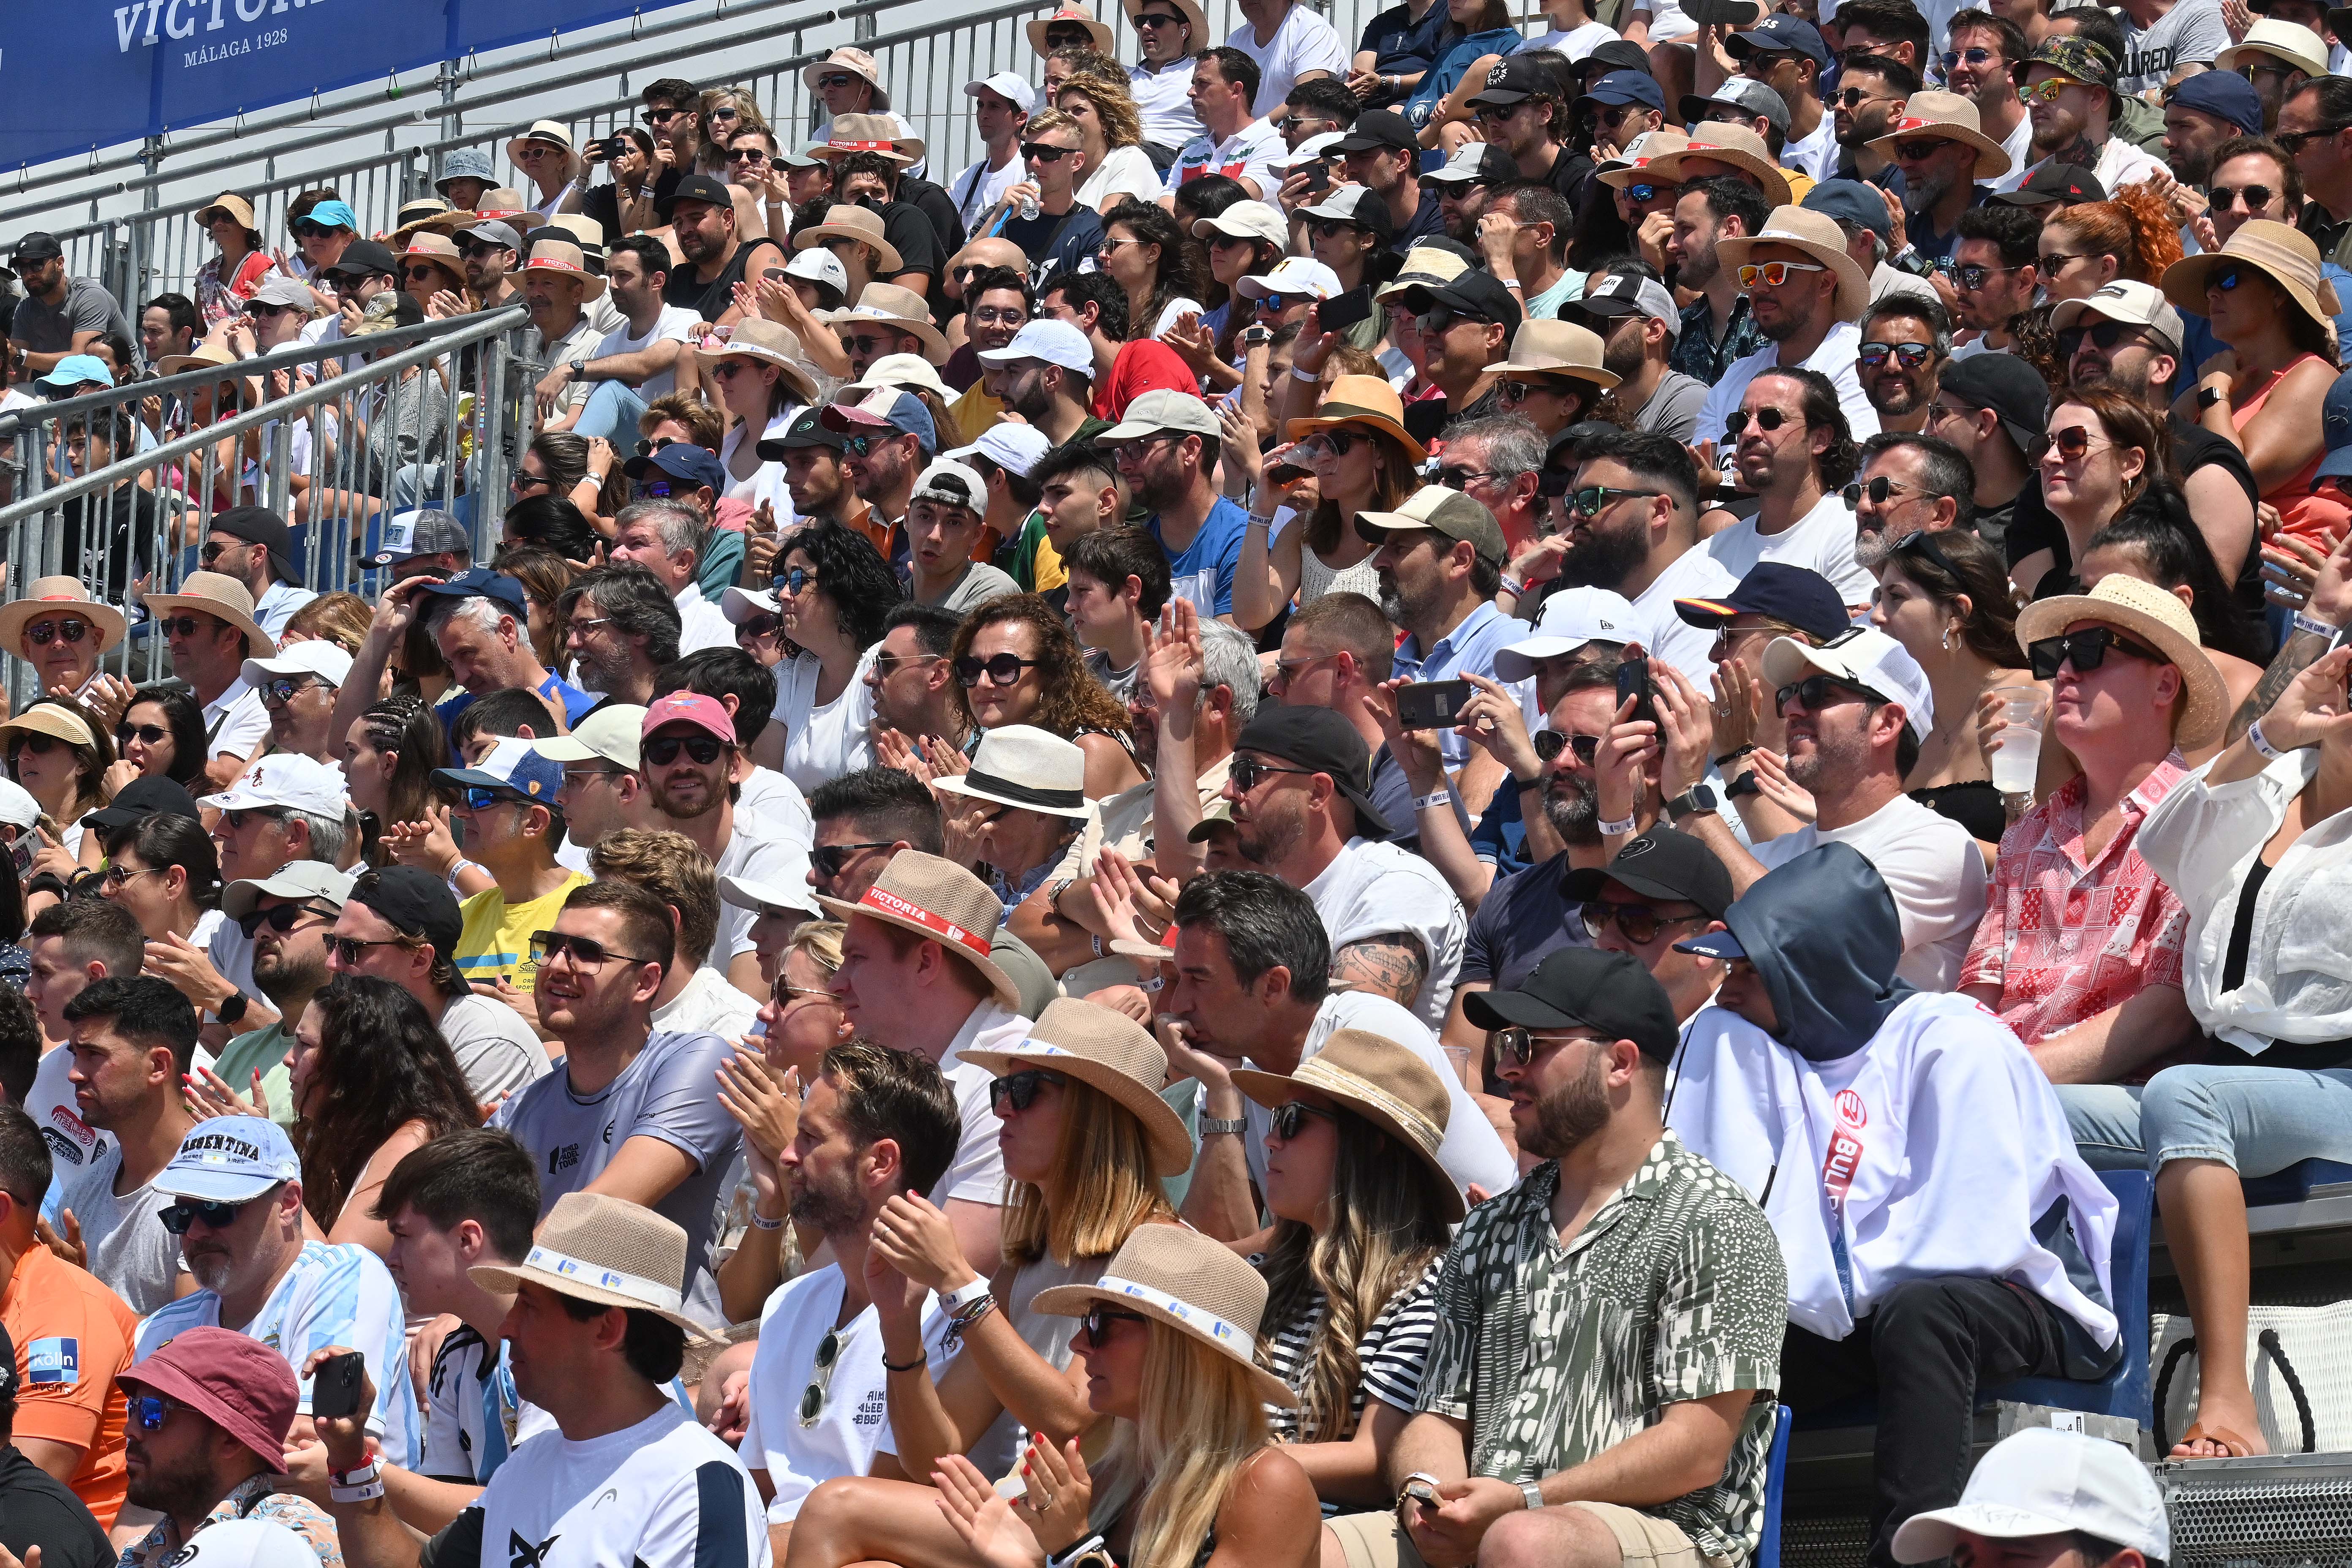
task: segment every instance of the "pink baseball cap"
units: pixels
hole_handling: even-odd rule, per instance
[[[739,743],[732,721],[725,708],[711,697],[679,690],[657,699],[647,710],[640,731],[640,739],[648,738],[667,725],[683,722],[702,730],[731,746]]]

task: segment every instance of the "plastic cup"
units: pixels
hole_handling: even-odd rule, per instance
[[[1457,1079],[1467,1087],[1470,1052],[1467,1047],[1445,1046],[1442,1047]]]
[[[2035,686],[2010,686],[1996,689],[1995,695],[2001,699],[2005,727],[1997,737],[1998,744],[1991,755],[1991,780],[1997,790],[2005,795],[2029,795],[2035,785],[2046,712],[2044,691]]]

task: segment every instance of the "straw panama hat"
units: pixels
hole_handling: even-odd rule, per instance
[[[950,353],[943,334],[932,324],[924,297],[898,285],[877,281],[869,283],[853,305],[820,315],[819,319],[836,328],[854,328],[862,323],[883,324],[918,337],[925,344],[925,356],[934,364],[943,364]]]
[[[911,931],[972,964],[991,984],[998,1001],[1018,1013],[1022,1002],[1017,985],[994,960],[990,944],[1003,920],[1003,905],[988,887],[971,872],[942,858],[909,848],[893,857],[859,900],[852,902],[820,895],[817,901],[836,918],[868,917]]]
[[[1485,371],[1507,377],[1534,374],[1568,376],[1591,384],[1604,391],[1617,386],[1621,378],[1602,366],[1603,344],[1599,335],[1585,326],[1559,320],[1532,319],[1521,323],[1511,340],[1506,360],[1485,366]]]
[[[201,226],[207,226],[217,216],[226,216],[237,220],[248,232],[258,233],[258,226],[253,207],[246,198],[235,192],[225,192],[194,215],[194,222]]]
[[[459,249],[453,239],[441,233],[421,230],[411,234],[399,255],[402,259],[415,258],[439,267],[448,278],[453,289],[463,290],[467,285],[461,265]]]
[[[1665,157],[1680,153],[1690,145],[1690,135],[1676,128],[1667,127],[1640,134],[1622,151],[1620,157],[1607,161],[1597,174],[1603,183],[1618,188],[1639,182],[1643,172]]]
[[[549,239],[541,241],[531,248],[530,261],[520,270],[524,277],[538,273],[574,279],[582,284],[583,302],[602,299],[606,290],[606,280],[589,270],[583,249],[575,244]]]
[[[1289,420],[1286,434],[1295,442],[1308,435],[1344,425],[1379,431],[1401,444],[1415,466],[1426,460],[1425,447],[1407,433],[1402,423],[1402,406],[1399,395],[1383,376],[1349,375],[1335,378],[1324,401],[1309,417]]]
[[[887,111],[891,108],[887,92],[881,80],[878,64],[873,55],[860,48],[843,47],[835,48],[822,60],[806,67],[802,74],[804,84],[812,92],[817,91],[820,79],[835,70],[845,70],[866,80],[873,89],[869,108],[875,111]]]
[[[963,796],[1082,822],[1091,820],[1094,814],[1084,795],[1085,752],[1076,744],[1039,727],[1015,723],[984,731],[967,772],[935,779],[933,788]]]
[[[730,337],[723,341],[705,340],[694,349],[698,362],[707,367],[730,356],[754,359],[778,366],[801,403],[815,404],[821,393],[805,362],[804,349],[796,333],[787,326],[758,316],[747,316],[736,323]]]
[[[23,653],[25,628],[34,620],[69,611],[89,622],[99,634],[98,651],[103,653],[121,641],[126,630],[125,616],[114,607],[94,599],[79,579],[69,574],[40,578],[31,584],[26,596],[0,606],[0,647]]]
[[[2252,60],[2264,58],[2288,66],[2314,79],[2328,74],[2329,46],[2315,32],[2299,24],[2257,16],[2242,41],[2221,51],[2215,58],[2214,69],[2237,72]]]
[[[2277,284],[2298,308],[2324,329],[2331,329],[2341,305],[2332,283],[2321,275],[2319,252],[2312,240],[2292,226],[2267,219],[2252,219],[2241,226],[2219,251],[2187,258],[2167,268],[2160,282],[2167,299],[2181,310],[2202,317],[2208,315],[2206,291],[2210,277],[2240,262],[2254,268]]]
[[[1104,55],[1117,58],[1116,38],[1112,28],[1075,4],[1065,4],[1050,15],[1029,21],[1024,29],[1034,52],[1042,58],[1049,53],[1048,37],[1051,26],[1057,24],[1083,26],[1092,40],[1094,48]]]
[[[685,1331],[690,1342],[710,1343],[709,1332],[681,1312],[688,1237],[677,1224],[641,1205],[607,1194],[575,1192],[561,1195],[541,1225],[533,1247],[520,1265],[478,1265],[468,1269],[469,1278],[485,1290],[510,1294],[524,1281],[539,1284],[561,1295],[602,1305],[646,1310]]]
[[[1245,1366],[1261,1398],[1286,1408],[1297,1407],[1297,1396],[1281,1380],[1255,1363],[1255,1351],[1268,1290],[1263,1277],[1226,1246],[1177,1224],[1139,1226],[1114,1255],[1097,1282],[1050,1287],[1034,1298],[1034,1311],[1081,1318],[1096,1300],[1137,1312],[1191,1337]]]
[[[560,148],[569,163],[577,163],[578,155],[570,130],[559,122],[548,119],[533,122],[528,129],[510,139],[505,145],[506,154],[510,162],[520,164],[519,152],[528,143],[538,142]]]
[[[900,135],[894,118],[878,114],[855,114],[838,117],[831,123],[827,141],[810,144],[808,155],[827,161],[860,152],[876,152],[902,168],[922,162],[925,150],[923,139]]]
[[[1169,0],[1183,17],[1191,29],[1186,54],[1191,55],[1211,45],[1204,11],[1196,0]],[[1148,0],[1122,0],[1122,8],[1131,23],[1142,13]]]
[[[249,638],[248,657],[273,655],[278,645],[254,617],[254,601],[245,584],[226,574],[205,571],[189,573],[177,595],[147,594],[144,601],[158,622],[183,609],[215,616],[236,627]]]
[[[906,269],[901,256],[887,239],[881,216],[868,209],[851,205],[835,205],[828,206],[823,222],[802,229],[793,236],[793,249],[803,251],[831,238],[849,238],[864,242],[874,249],[877,258],[875,271],[879,275],[894,275]]]
[[[95,739],[89,721],[79,712],[52,702],[44,702],[0,723],[0,733],[16,732],[43,734],[85,747],[94,744]]]
[[[918,387],[931,391],[950,404],[961,395],[943,382],[930,362],[919,355],[902,353],[882,356],[871,363],[862,379],[842,389],[844,394],[863,394],[887,387],[900,390]]]
[[[1739,237],[1720,240],[1717,249],[1725,264],[1735,268],[1751,261],[1753,250],[1759,246],[1775,245],[1795,249],[1830,268],[1837,280],[1836,310],[1841,321],[1858,321],[1867,306],[1870,288],[1866,275],[1845,251],[1843,235],[1835,220],[1825,215],[1793,205],[1780,205],[1769,213],[1764,228],[1753,237]]]
[[[1272,1110],[1292,1098],[1295,1089],[1305,1088],[1328,1095],[1409,1149],[1440,1177],[1440,1185],[1451,1199],[1451,1211],[1441,1216],[1448,1223],[1458,1223],[1467,1213],[1464,1194],[1438,1158],[1452,1107],[1448,1091],[1436,1071],[1403,1045],[1365,1030],[1346,1028],[1334,1032],[1318,1053],[1303,1060],[1289,1076],[1244,1068],[1232,1072],[1233,1086],[1251,1100]]]
[[[1776,207],[1787,205],[1796,199],[1786,174],[1772,158],[1760,136],[1749,126],[1722,122],[1703,122],[1690,136],[1683,149],[1648,157],[1641,169],[1671,184],[1684,180],[1683,169],[1690,160],[1706,160],[1728,164],[1755,178],[1767,202]],[[1610,181],[1613,184],[1632,183],[1631,175]]]
[[[2013,164],[2003,145],[1982,134],[1980,114],[1974,101],[1957,94],[1925,89],[1907,99],[1905,114],[1887,133],[1868,142],[1873,150],[1891,155],[1894,142],[1927,137],[1960,142],[1978,153],[1972,177],[1984,180],[2009,173]]]
[[[1194,1145],[1180,1116],[1160,1093],[1168,1070],[1165,1053],[1150,1034],[1125,1015],[1099,1005],[1069,996],[1048,1003],[1020,1046],[1003,1050],[965,1050],[959,1058],[1003,1078],[1027,1068],[1041,1068],[1078,1079],[1119,1103],[1144,1125],[1159,1175],[1176,1175],[1190,1168]]]
[[[2192,613],[2173,593],[2135,578],[2111,572],[2084,594],[2055,596],[2032,604],[2019,614],[2016,635],[2021,650],[2034,641],[2062,634],[2070,622],[2090,621],[2112,626],[2159,652],[2182,676],[2188,698],[2175,724],[2174,742],[2182,750],[2193,750],[2219,738],[2231,709],[2226,684],[2200,646]]]
[[[236,357],[226,348],[217,344],[199,342],[187,354],[164,356],[156,363],[159,375],[169,376],[200,369],[226,367],[238,363]]]

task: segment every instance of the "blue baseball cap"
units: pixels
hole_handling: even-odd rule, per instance
[[[1613,105],[1638,104],[1664,112],[1666,102],[1663,89],[1654,78],[1645,72],[1631,70],[1613,70],[1598,79],[1578,100],[1579,105],[1588,100]]]
[[[1799,205],[1807,209],[1822,214],[1843,223],[1852,223],[1874,232],[1882,239],[1891,238],[1891,217],[1877,188],[1855,180],[1834,178],[1818,183]]]
[[[1824,643],[1848,629],[1850,621],[1842,593],[1822,575],[1810,569],[1775,562],[1759,562],[1739,581],[1729,595],[1714,597],[1686,597],[1675,600],[1675,612],[1684,622],[1694,626],[1719,628],[1739,615],[1761,616],[1795,627]]]
[[[2315,489],[2319,479],[2352,476],[2352,371],[2340,375],[2323,400],[2323,436],[2327,449],[2313,480]]]
[[[253,1200],[282,1182],[299,1179],[300,1163],[285,1131],[267,1119],[239,1115],[203,1121],[184,1137],[178,1150],[154,1182],[154,1190],[164,1194],[203,1201],[240,1204]]]
[[[730,480],[714,453],[690,441],[675,441],[646,456],[630,458],[624,466],[624,471],[632,480],[642,482],[664,475],[686,482],[690,487],[710,488],[715,497],[724,493]]]
[[[1727,50],[1736,60],[1751,52],[1780,53],[1792,52],[1803,54],[1820,65],[1827,65],[1830,56],[1822,35],[1813,25],[1788,14],[1776,14],[1767,16],[1752,29],[1731,35],[1726,45]]]
[[[2263,135],[2263,112],[2260,99],[2250,80],[2233,71],[2210,70],[2189,77],[2173,90],[2168,103],[2209,114],[2230,123],[2245,135]]]
[[[47,373],[39,378],[37,384],[46,387],[71,388],[89,382],[110,388],[115,384],[112,374],[104,361],[89,354],[74,354],[64,357]]]
[[[520,620],[528,616],[528,602],[520,584],[514,578],[487,567],[475,567],[446,580],[426,585],[423,592],[451,597],[486,596],[497,601]]]
[[[827,428],[845,435],[869,434],[881,428],[916,436],[926,456],[939,449],[935,424],[920,399],[908,393],[880,389],[857,402],[827,404],[820,411],[820,422]],[[887,395],[890,400],[886,405],[881,400]]]
[[[357,233],[360,226],[355,214],[348,204],[339,199],[320,202],[302,219],[327,228],[346,228]]]
[[[488,789],[518,801],[554,806],[556,794],[564,782],[562,764],[541,755],[529,740],[502,737],[474,768],[435,769],[431,778],[437,787],[455,790]]]
[[[1732,931],[1727,930],[1706,933],[1674,943],[1674,948],[1677,951],[1726,961],[1747,958],[1744,948]]]

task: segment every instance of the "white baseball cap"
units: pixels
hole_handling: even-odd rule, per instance
[[[1999,1540],[2024,1539],[2080,1531],[2158,1561],[2170,1558],[2170,1531],[2163,1500],[2147,1470],[2126,1447],[2082,1433],[2028,1427],[1996,1444],[1977,1465],[1957,1506],[1917,1514],[1901,1525],[1891,1542],[1896,1561],[1908,1564],[1947,1558],[1961,1531]]]
[[[730,624],[740,626],[761,615],[776,616],[782,614],[778,599],[772,591],[746,589],[737,585],[731,585],[722,592],[720,603],[721,610]]]
[[[1318,299],[1332,299],[1343,291],[1335,271],[1325,264],[1306,257],[1286,256],[1267,274],[1244,276],[1233,285],[1235,292],[1253,299],[1276,294],[1308,293]]]
[[[962,90],[967,97],[978,98],[983,89],[1010,101],[1025,114],[1034,112],[1036,107],[1036,89],[1021,76],[1008,71],[966,83]]]
[[[1871,627],[1853,627],[1819,648],[1785,637],[1777,638],[1765,650],[1763,668],[1768,692],[1803,680],[1811,670],[1867,689],[1902,707],[1914,738],[1923,743],[1934,728],[1933,697],[1929,680],[1912,655],[1889,635]]]
[[[270,753],[255,762],[227,791],[200,798],[197,804],[226,811],[270,807],[290,809],[332,821],[341,822],[347,812],[346,779],[339,769],[300,753]]]
[[[37,800],[24,788],[11,780],[0,779],[0,825],[11,825],[26,829],[36,826],[42,810]]]
[[[1595,641],[1622,645],[1637,637],[1633,608],[1622,595],[1601,588],[1580,585],[1556,593],[1543,601],[1533,637],[1496,650],[1494,659],[1495,678],[1505,682],[1523,681],[1534,673],[1534,660],[1564,656]]]
[[[754,879],[723,876],[719,879],[720,899],[724,903],[757,913],[765,908],[793,910],[822,918],[824,913],[805,879],[810,863],[804,852],[788,846],[782,847],[787,866],[782,879]]]
[[[920,472],[908,500],[924,500],[968,510],[977,516],[985,512],[989,503],[985,482],[977,471],[960,462],[944,458],[935,459]]]
[[[1042,431],[1027,424],[1001,423],[992,426],[979,439],[970,445],[941,453],[942,458],[964,462],[975,456],[985,457],[1003,468],[1025,477],[1034,464],[1050,449],[1053,442]]]
[[[329,686],[340,689],[352,664],[352,656],[332,642],[320,638],[308,638],[298,641],[282,642],[274,656],[267,658],[247,658],[240,671],[245,681],[257,688],[274,679],[313,674]]]
[[[977,357],[984,363],[1002,365],[1031,361],[1054,364],[1093,377],[1095,368],[1092,348],[1086,335],[1074,326],[1056,318],[1036,318],[1025,323],[1003,349],[977,351]]]
[[[601,708],[567,734],[530,742],[542,758],[560,763],[607,761],[626,771],[638,772],[641,766],[641,737],[647,709],[638,705],[612,704]]]
[[[196,1534],[171,1559],[175,1568],[316,1568],[319,1559],[315,1552],[287,1525],[269,1519],[231,1518],[210,1524]]]
[[[849,289],[845,269],[837,256],[822,247],[812,247],[797,252],[786,262],[783,269],[788,276],[830,286],[845,299]]]

